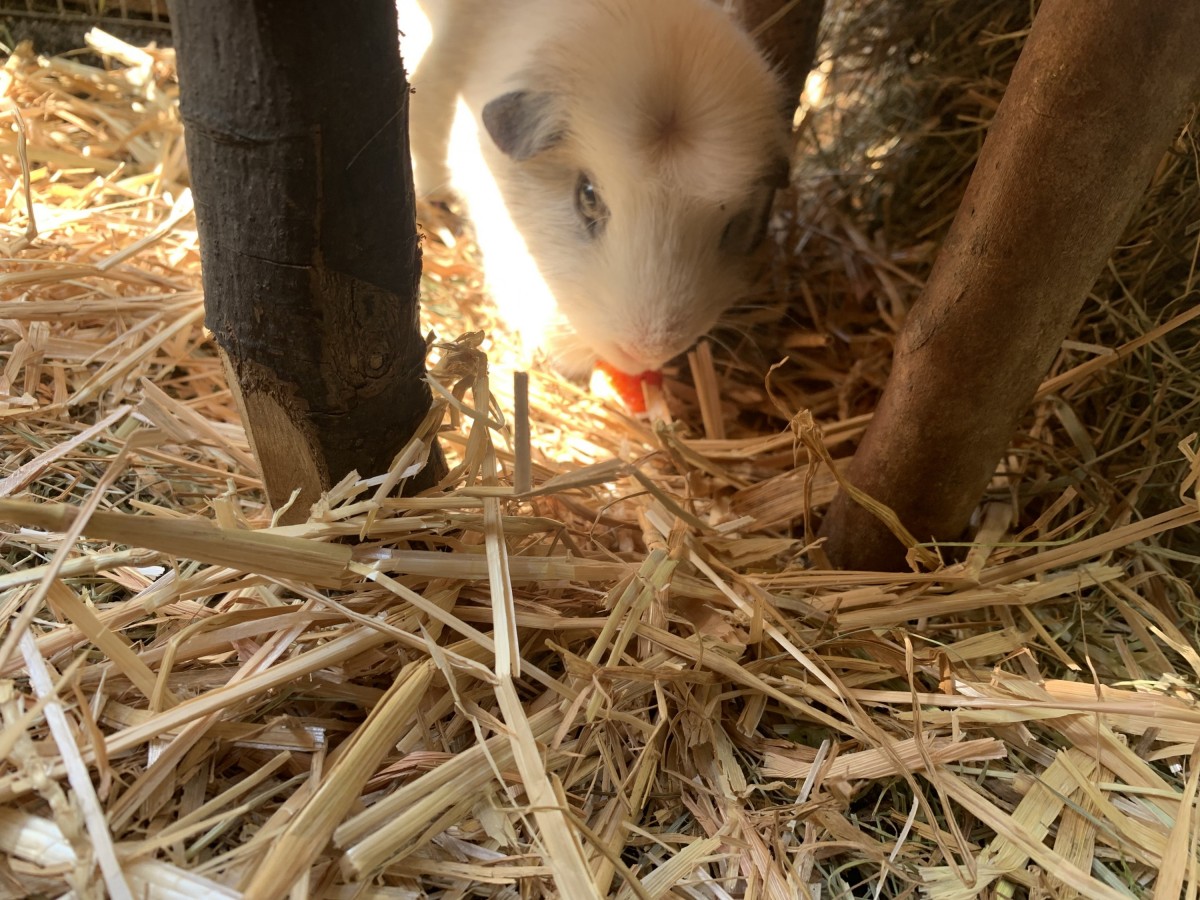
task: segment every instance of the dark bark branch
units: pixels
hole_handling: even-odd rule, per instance
[[[303,489],[291,518],[302,518],[321,491],[353,469],[366,477],[384,471],[427,413],[431,394],[423,381],[425,349],[419,330],[417,301],[420,264],[407,129],[408,91],[398,51],[395,5],[391,0],[360,0],[345,4],[311,0],[206,0],[172,5],[187,145],[201,243],[207,324],[223,352],[272,505],[280,506],[297,486]],[[431,482],[437,467],[429,466],[423,481]]]

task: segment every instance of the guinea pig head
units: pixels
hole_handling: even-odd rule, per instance
[[[655,369],[695,343],[745,291],[746,258],[764,236],[774,190],[787,180],[786,131],[777,81],[748,39],[709,2],[666,0],[653,4],[612,0],[598,5],[608,14],[590,22],[582,17],[511,90],[493,99],[482,109],[482,123],[494,147],[499,184],[511,216],[575,336],[555,361],[564,371],[582,373],[600,356],[614,368],[633,374]]]

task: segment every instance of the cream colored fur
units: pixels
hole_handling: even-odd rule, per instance
[[[452,186],[464,196],[477,232],[489,284],[504,316],[520,325],[528,340],[543,343],[563,370],[580,374],[591,368],[597,354],[619,369],[634,373],[659,367],[703,335],[744,290],[743,254],[721,245],[727,226],[765,217],[772,191],[766,180],[784,161],[786,130],[778,81],[749,39],[711,0],[420,0],[433,28],[433,40],[412,77],[412,139],[418,192],[435,194]],[[491,138],[481,119],[486,104],[513,90],[546,97],[546,126],[553,139],[545,149],[521,161],[503,153]],[[600,231],[592,237],[579,218],[575,196],[581,173],[587,174],[610,212]]]

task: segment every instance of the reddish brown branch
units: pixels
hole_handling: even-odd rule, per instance
[[[1186,109],[1200,94],[1200,4],[1188,2],[1131,3],[1126,0],[1089,0],[1085,14],[1076,0],[1044,0],[994,121],[964,199],[923,294],[899,338],[893,371],[880,405],[848,472],[850,482],[893,509],[918,539],[958,539],[1105,259],[1132,214]],[[846,569],[899,568],[904,562],[904,549],[877,519],[842,494],[834,500],[823,527],[831,562]]]

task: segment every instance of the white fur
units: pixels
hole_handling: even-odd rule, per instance
[[[578,374],[590,369],[597,354],[630,374],[658,368],[705,333],[744,290],[743,256],[722,246],[722,235],[733,217],[765,217],[772,190],[764,180],[785,156],[786,126],[779,83],[748,37],[711,0],[419,0],[432,24],[433,40],[412,77],[412,141],[418,192],[436,193],[452,184],[466,199],[484,258],[489,286],[504,316],[519,325],[528,341],[545,343],[560,367]],[[548,116],[557,141],[528,159],[517,160],[498,149],[482,122],[488,102],[515,90],[549,96]],[[591,237],[575,207],[579,173],[587,173],[610,212],[601,232]]]

